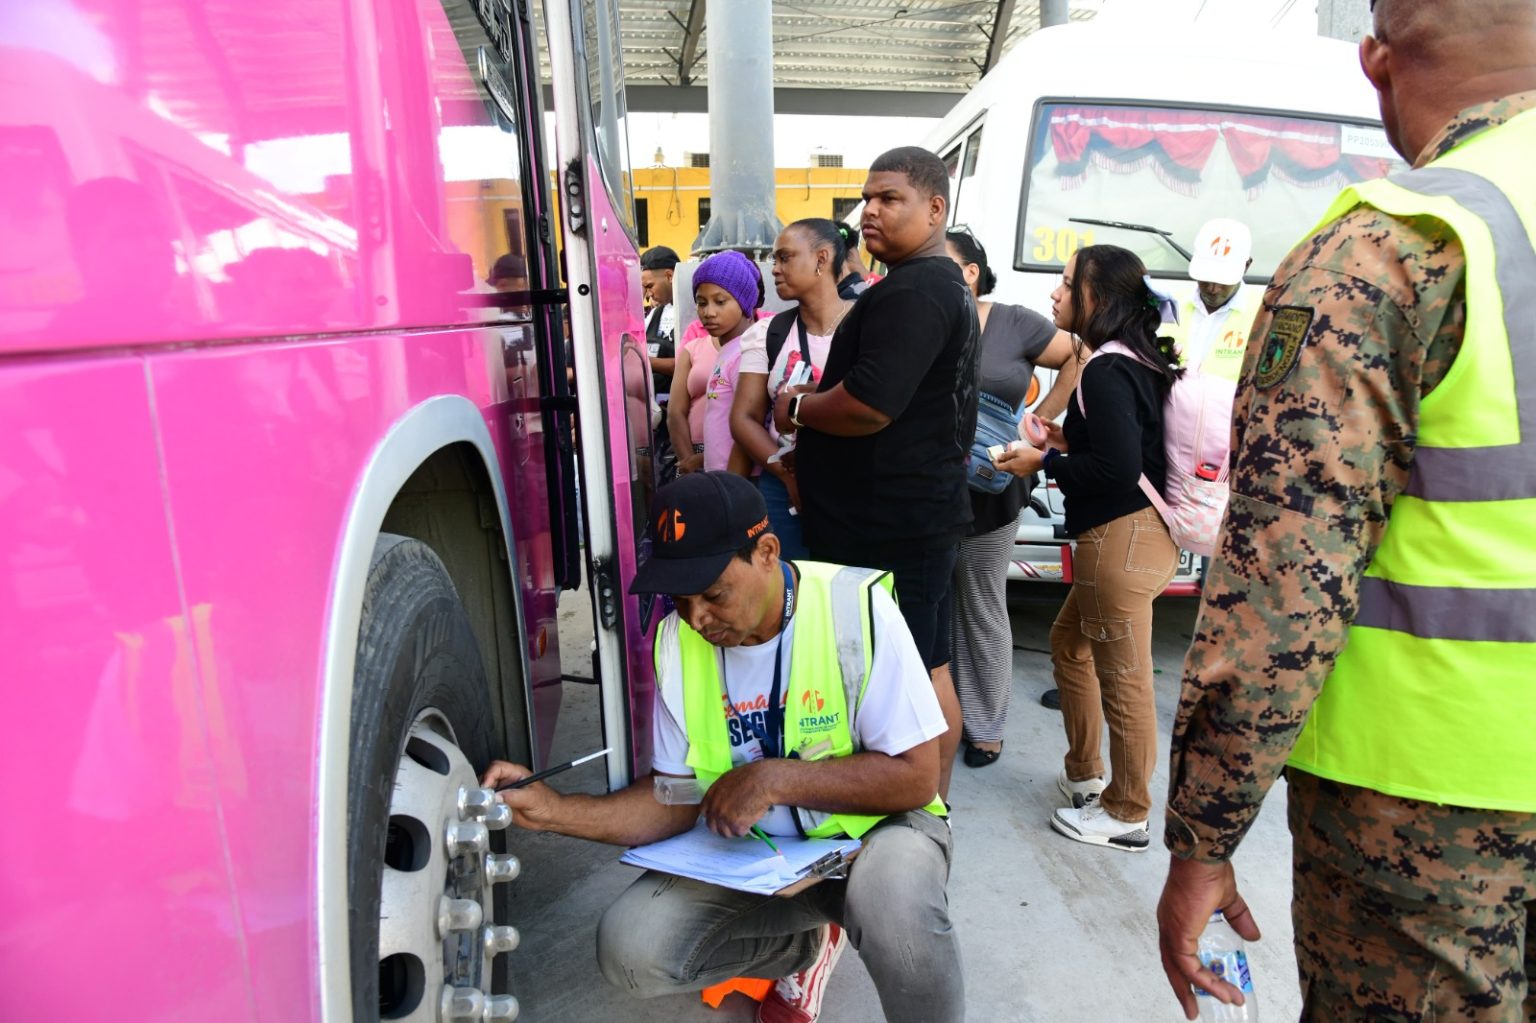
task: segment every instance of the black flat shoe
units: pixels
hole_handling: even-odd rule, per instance
[[[987,750],[973,745],[969,742],[964,742],[965,747],[962,758],[967,767],[977,768],[987,766],[994,763],[1001,757],[1001,743],[998,750]]]
[[[1053,688],[1044,692],[1039,699],[1040,704],[1048,709],[1060,711],[1061,707],[1059,689]]]

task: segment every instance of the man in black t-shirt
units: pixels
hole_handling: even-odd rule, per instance
[[[950,585],[957,549],[971,518],[965,463],[977,420],[979,330],[975,306],[963,276],[944,248],[949,178],[942,160],[920,147],[904,147],[884,153],[872,165],[863,192],[862,236],[871,254],[892,268],[879,286],[863,293],[834,334],[821,381],[813,393],[782,393],[773,410],[780,432],[798,431],[795,465],[806,542],[816,559],[892,571],[900,607],[933,678],[950,730],[941,743],[940,792],[946,794],[954,753],[959,744],[961,717],[950,674]]]
[[[675,338],[676,312],[673,302],[673,284],[675,269],[680,261],[676,252],[667,246],[655,246],[641,254],[641,282],[644,295],[651,305],[646,321],[648,354],[652,371],[655,400],[664,409],[670,392],[675,363]],[[676,459],[663,413],[653,431],[653,449],[660,474],[659,481],[663,485],[676,477]]]

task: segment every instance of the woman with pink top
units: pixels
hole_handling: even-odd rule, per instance
[[[764,293],[761,273],[753,262],[740,252],[724,251],[706,258],[695,271],[692,281],[698,319],[707,333],[686,343],[678,353],[667,411],[669,433],[678,456],[678,473],[687,473],[709,468],[725,468],[730,456],[730,433],[716,428],[716,457],[706,466],[706,414],[710,403],[706,396],[723,346],[731,345],[752,325],[757,308],[762,304]],[[732,347],[728,357],[732,362],[739,357],[739,346]],[[729,409],[729,396],[723,399]]]
[[[741,337],[741,356],[730,427],[740,454],[763,468],[758,483],[768,509],[772,529],[779,538],[783,558],[808,558],[797,513],[799,499],[792,468],[792,437],[780,438],[769,414],[777,395],[787,386],[818,381],[836,328],[853,302],[840,297],[838,285],[846,249],[834,222],[817,217],[790,223],[779,235],[771,258],[776,291],[780,299],[798,301],[798,307],[756,324]]]

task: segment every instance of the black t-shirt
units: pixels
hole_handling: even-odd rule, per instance
[[[971,519],[965,459],[975,432],[978,380],[978,330],[975,306],[959,268],[946,256],[916,258],[894,268],[879,284],[862,294],[834,334],[818,391],[826,391],[841,383],[849,395],[892,418],[886,428],[865,437],[838,437],[803,427],[797,435],[796,465],[806,543],[820,556],[836,560],[850,552],[941,548],[959,541]]]
[[[1144,473],[1161,494],[1166,480],[1162,405],[1168,391],[1161,377],[1152,369],[1126,356],[1108,354],[1090,359],[1079,378],[1086,415],[1080,411],[1074,394],[1062,426],[1069,453],[1054,460],[1046,475],[1057,483],[1064,498],[1065,529],[1070,537],[1151,505],[1139,486],[1139,477]]]
[[[671,359],[675,357],[675,348],[673,336],[662,331],[662,320],[668,306],[659,305],[654,307],[647,321],[647,339],[650,357]],[[653,371],[653,380],[654,392],[660,401],[665,401],[670,394],[672,375]]]

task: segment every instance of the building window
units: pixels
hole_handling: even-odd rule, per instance
[[[698,217],[701,232],[707,226],[711,215],[711,200],[707,197],[703,197],[698,200]]]
[[[841,168],[844,166],[842,154],[834,154],[818,153],[812,155],[812,167],[823,168]]]
[[[706,152],[704,153],[689,153],[685,154],[687,166],[694,168],[710,168],[710,154]]]
[[[857,197],[833,198],[831,219],[837,222],[841,222],[850,215],[862,200]]]
[[[635,198],[634,203],[638,245],[642,250],[649,247],[649,223],[648,198]]]

